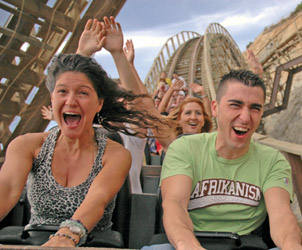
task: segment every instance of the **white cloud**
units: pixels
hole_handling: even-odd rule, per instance
[[[249,14],[241,14],[228,17],[222,21],[221,20],[221,25],[225,27],[237,27],[240,29],[246,29],[246,27],[252,25],[257,24],[263,22],[263,18],[265,18],[265,16],[261,13],[255,16],[251,13],[247,13]]]
[[[132,39],[136,49],[147,47],[161,47],[167,40],[167,36],[157,35],[153,35],[154,33],[153,31],[149,33],[150,32],[146,33],[145,31],[141,33],[140,32],[132,33],[125,34],[125,40],[128,39]]]
[[[278,22],[280,20],[280,16],[284,18],[288,16],[291,11],[293,11],[296,5],[300,1],[294,1],[290,3],[285,5],[283,1],[279,3],[265,8],[256,9],[252,9],[247,12],[243,12],[234,13],[228,16],[220,22],[223,26],[234,31],[246,30],[250,27],[256,27],[254,26],[265,27],[271,25]]]

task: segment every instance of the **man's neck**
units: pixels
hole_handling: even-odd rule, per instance
[[[233,159],[237,159],[245,155],[249,151],[249,147],[250,143],[248,143],[245,147],[241,148],[236,147],[232,147],[224,142],[223,140],[219,140],[219,135],[217,135],[215,146],[216,151],[218,155],[218,156],[223,158],[233,160]]]

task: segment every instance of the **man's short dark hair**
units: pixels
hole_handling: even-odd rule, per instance
[[[230,81],[236,81],[242,83],[247,86],[252,87],[261,87],[264,93],[264,101],[266,97],[266,88],[264,83],[262,79],[257,75],[248,70],[231,70],[229,73],[224,75],[221,79],[218,86],[216,93],[216,99],[218,103],[219,103],[221,99],[225,92],[227,85],[226,83]]]

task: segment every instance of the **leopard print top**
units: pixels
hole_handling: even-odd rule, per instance
[[[73,187],[64,187],[57,183],[52,174],[51,164],[56,141],[58,137],[60,129],[58,127],[54,127],[50,132],[47,138],[43,144],[38,156],[34,161],[32,169],[28,177],[27,184],[27,193],[29,202],[31,206],[31,215],[30,224],[43,224],[58,225],[63,221],[72,217],[77,208],[81,205],[93,181],[102,169],[102,158],[107,142],[107,138],[98,128],[94,128],[96,139],[98,146],[98,153],[89,176],[84,182],[77,186]],[[94,229],[99,230],[105,230],[111,228],[112,224],[111,220],[115,204],[116,196],[107,206],[103,216]]]

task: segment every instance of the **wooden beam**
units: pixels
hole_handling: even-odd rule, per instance
[[[302,162],[301,158],[302,154],[302,145],[295,144],[283,141],[277,140],[262,134],[254,133],[253,138],[258,142],[265,145],[275,148],[279,150],[285,155],[291,166],[292,172],[293,185],[296,193],[301,212],[302,212]]]
[[[302,162],[301,157],[300,155],[296,155],[285,152],[284,153],[291,166],[292,172],[292,176],[293,184],[296,194],[301,213],[302,211]]]
[[[4,157],[6,149],[10,141],[22,134],[36,132],[41,132],[45,129],[49,122],[49,121],[43,119],[41,113],[41,109],[44,104],[46,106],[50,104],[50,97],[49,93],[44,84],[43,83],[40,87],[38,92],[32,102],[29,108],[23,107],[21,111],[17,114],[22,118],[20,122],[10,137],[5,141],[1,136],[0,140],[4,145],[4,150],[0,153],[0,157]]]
[[[22,15],[22,19],[23,18],[30,21],[40,25],[43,26],[47,25],[48,27],[48,23],[41,21],[37,18],[24,12],[23,13],[19,10],[11,7],[5,4],[0,2],[0,9],[2,9],[8,12],[9,12],[15,16],[18,17],[21,15]],[[51,28],[54,31],[60,33],[63,31],[57,27],[56,25],[52,25]]]
[[[32,60],[34,56],[29,53],[26,53],[20,50],[17,50],[9,48],[5,48],[5,52],[4,53],[8,54],[14,57],[17,56],[21,58],[25,58],[29,60]],[[37,58],[33,61],[33,63],[37,63],[41,65],[45,68],[47,66],[47,62],[41,60]],[[4,49],[4,48],[5,47],[0,45],[0,55]]]
[[[7,28],[1,27],[0,25],[0,32],[9,37],[14,37],[14,38],[23,42],[27,42],[31,45],[36,46],[34,47],[46,49],[52,51],[53,49],[53,47],[52,47],[47,44],[43,42],[41,42],[36,38],[29,36],[23,35],[19,33],[15,33],[15,32]]]
[[[22,81],[31,85],[35,85],[39,84],[43,76],[42,76],[31,70],[27,69],[25,69],[19,76]],[[4,77],[8,79],[13,79],[19,74],[20,70],[20,68],[19,67],[12,64],[7,64],[1,63],[0,66],[1,77]]]
[[[18,0],[3,0],[8,3],[13,5],[21,9],[23,7],[23,11],[37,17],[39,17],[46,20],[47,22],[52,23],[66,30],[71,31],[73,30],[75,22],[73,19],[58,11],[57,10],[54,14],[54,9],[53,9],[48,6],[44,4],[39,0],[26,0],[26,5],[25,3],[22,7],[22,1]]]
[[[193,55],[190,59],[190,65],[189,67],[190,71],[188,73],[188,82],[192,83],[194,82],[194,78],[196,78],[196,70],[198,58],[201,50],[201,54],[203,51],[203,44],[202,46],[203,37],[201,36],[200,38],[196,38],[194,39],[198,39],[194,47],[194,52],[191,54]],[[191,93],[191,90],[190,91]]]
[[[258,134],[259,133],[254,133],[253,138],[258,142],[265,145],[281,150],[279,151],[287,152],[293,154],[302,156],[302,145],[291,143],[285,141],[281,141],[273,138],[266,135]]]
[[[6,98],[1,102],[0,109],[0,113],[4,115],[8,115],[12,114],[17,113],[21,110],[21,104],[16,102],[10,101],[10,99]]]

